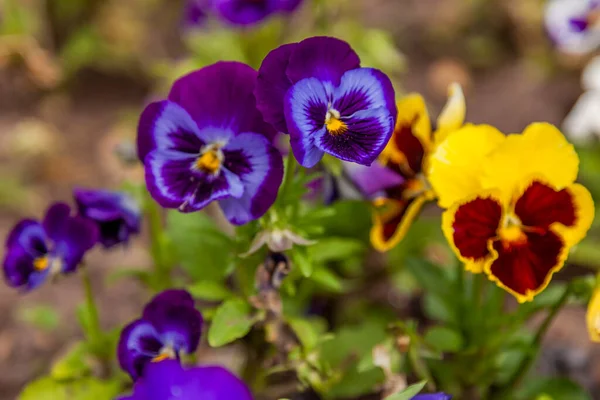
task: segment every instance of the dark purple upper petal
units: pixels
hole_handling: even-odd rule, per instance
[[[60,258],[63,262],[62,269],[62,273],[69,273],[75,271],[81,262],[86,252],[94,246],[98,242],[99,232],[96,224],[92,221],[82,217],[70,217],[66,222],[60,235],[56,238],[52,252],[53,256]]]
[[[185,5],[184,14],[184,24],[190,26],[199,26],[203,25],[207,18],[207,14],[210,8],[210,0],[187,0]]]
[[[294,49],[290,57],[286,73],[291,82],[295,83],[303,79],[312,77],[324,81],[330,81],[336,86],[343,75],[346,72],[360,67],[360,59],[356,53],[347,42],[331,37],[311,37],[300,42]]]
[[[141,219],[141,210],[139,206],[132,197],[120,192],[115,192],[103,190],[87,190],[78,188],[74,190],[74,197],[80,215],[95,222],[99,230],[99,241],[107,248],[114,246],[114,245],[127,242],[131,234],[135,234],[140,232]]]
[[[274,128],[280,132],[288,133],[284,112],[284,98],[287,91],[293,84],[286,74],[286,72],[290,57],[298,43],[292,43],[283,45],[272,51],[265,57],[259,69],[255,93],[257,103],[257,107],[263,115],[265,121],[271,124]]]
[[[264,215],[274,202],[283,178],[283,164],[281,155],[275,147],[263,136],[253,133],[245,133],[235,137],[223,149],[225,156],[225,167],[239,178],[244,187],[243,195],[238,198],[232,197],[220,200],[219,203],[225,215],[232,224],[240,225],[259,218]]]
[[[235,133],[248,132],[254,132],[262,134],[270,140],[274,138],[276,132],[269,124],[265,123],[262,116],[256,107],[254,92],[257,76],[257,72],[247,65],[239,62],[227,62],[223,61],[203,68],[178,79],[174,84],[169,95],[169,99],[183,107],[195,121],[199,129],[206,127],[229,129]]]
[[[166,100],[149,104],[142,113],[138,126],[138,134],[137,138],[138,156],[143,162],[148,153],[157,148],[164,150],[175,150],[183,153],[198,154],[201,148],[205,143],[198,135],[199,128],[187,111],[177,104]]]
[[[401,175],[383,166],[377,162],[373,162],[370,166],[366,166],[354,163],[344,163],[344,169],[348,175],[348,176],[364,196],[370,197],[387,189],[401,185],[405,180]]]
[[[134,393],[126,399],[133,400],[166,400],[172,398],[172,393],[178,393],[181,400],[197,400],[201,399],[220,400],[253,400],[253,396],[245,383],[230,372],[221,367],[215,366],[196,367],[185,369],[175,361],[165,361],[163,362],[150,364],[146,369],[143,379],[139,380],[134,387]]]
[[[443,393],[439,392],[441,393],[427,394],[420,394],[416,396],[415,396],[410,400],[451,400],[453,396]]]
[[[156,303],[152,308],[144,312],[143,319],[151,324],[157,331],[163,343],[171,346],[178,352],[182,351],[186,353],[191,353],[195,351],[200,341],[203,318],[199,311],[193,307],[163,303]]]
[[[168,289],[170,290],[165,290],[153,297],[153,298],[146,306],[143,313],[152,313],[152,310],[155,306],[165,304],[176,306],[194,307],[195,303],[193,298],[190,293],[185,290],[181,289]]]
[[[49,238],[55,241],[61,236],[65,226],[66,221],[70,218],[71,209],[70,209],[69,205],[62,203],[55,203],[47,210],[43,222],[43,227],[46,234]]]
[[[264,19],[271,14],[278,11],[279,1],[277,0],[213,0],[213,4],[219,16],[226,21],[235,25],[247,25],[254,24]]]

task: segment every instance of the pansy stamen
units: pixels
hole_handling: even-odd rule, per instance
[[[204,172],[214,175],[218,175],[224,160],[224,155],[221,149],[221,145],[214,144],[213,145],[207,146],[202,150],[200,155],[196,161],[196,168]]]
[[[335,110],[337,109],[330,108],[327,112],[325,121],[325,125],[328,132],[332,135],[339,135],[347,132],[348,128],[345,122],[343,122],[339,111]]]

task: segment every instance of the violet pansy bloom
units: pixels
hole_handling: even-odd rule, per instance
[[[9,286],[30,290],[36,288],[53,275],[70,273],[75,271],[82,260],[86,251],[93,247],[97,240],[98,234],[97,228],[94,223],[83,218],[71,215],[70,207],[66,204],[56,203],[48,209],[42,222],[32,219],[21,220],[11,231],[6,241],[3,268],[5,279]]]
[[[439,392],[441,393],[425,394],[420,394],[416,396],[415,396],[410,400],[451,400],[453,396],[443,393]]]
[[[370,68],[360,68],[360,58],[346,42],[330,37],[313,37],[298,43],[286,44],[270,52],[261,64],[256,90],[257,106],[266,120],[281,132],[289,133],[292,151],[302,166],[309,167],[315,166],[326,152],[340,159],[369,166],[377,157],[389,140],[394,128],[396,116],[395,93],[390,79],[381,71]]]
[[[145,307],[141,318],[132,322],[124,328],[121,334],[118,346],[118,357],[121,367],[135,380],[142,376],[147,365],[169,359],[180,360],[182,355],[192,353],[197,349],[200,339],[203,320],[199,311],[195,309],[193,299],[189,293],[183,290],[166,290],[154,297]]]
[[[188,0],[186,7],[186,20],[188,24],[201,24],[205,19],[207,14],[212,13],[220,19],[229,24],[244,26],[255,24],[260,22],[270,16],[276,14],[288,14],[296,10],[303,0]]]
[[[274,202],[283,176],[283,164],[281,155],[272,144],[276,132],[265,122],[256,107],[253,93],[257,74],[250,66],[237,62],[219,62],[182,77],[174,84],[167,100],[153,103],[146,107],[141,117],[138,130],[138,156],[144,162],[148,189],[153,198],[163,207],[176,208],[183,212],[198,211],[213,201],[217,201],[229,221],[234,224],[240,225],[261,217]]]
[[[547,3],[545,14],[545,24],[549,35],[559,49],[566,52],[577,54],[587,53],[596,50],[600,45],[600,0],[552,0]]]
[[[130,235],[139,233],[141,222],[141,209],[134,199],[125,193],[102,190],[88,190],[79,188],[74,190],[73,194],[80,215],[95,222],[99,230],[99,241],[105,248],[109,248],[119,244],[128,242]]]
[[[252,400],[253,397],[247,385],[240,379],[224,368],[217,366],[202,366],[186,369],[175,361],[169,360],[149,365],[145,374],[136,384],[132,395],[119,399],[123,400],[170,400],[175,398],[183,400],[198,400],[202,399],[219,400]]]

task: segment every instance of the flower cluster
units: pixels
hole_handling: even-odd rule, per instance
[[[5,279],[10,286],[27,290],[34,289],[50,278],[62,274],[73,273],[81,263],[86,252],[98,242],[108,248],[120,243],[126,243],[130,235],[140,231],[141,216],[139,209],[130,197],[122,193],[99,190],[91,190],[75,189],[74,194],[78,215],[73,215],[70,206],[64,203],[55,203],[49,207],[43,220],[24,219],[17,223],[8,236],[5,246],[6,250],[3,266]]]
[[[429,175],[431,184],[439,199],[439,205],[447,210],[443,214],[443,231],[453,249],[469,271],[476,273],[484,272],[490,279],[515,296],[520,302],[529,301],[546,287],[554,273],[562,268],[570,249],[584,237],[593,220],[594,206],[590,193],[581,185],[574,183],[577,176],[579,160],[575,151],[558,129],[547,123],[530,124],[522,134],[504,135],[493,127],[482,125],[468,125],[452,133],[430,156]]]
[[[183,290],[166,290],[154,297],[145,307],[141,318],[134,321],[125,327],[121,334],[118,346],[118,356],[121,367],[128,373],[136,383],[132,395],[122,398],[122,400],[161,400],[171,398],[176,392],[178,398],[186,399],[207,398],[218,400],[252,400],[252,396],[247,386],[237,377],[222,367],[212,366],[195,367],[187,369],[181,365],[181,359],[184,354],[190,354],[196,351],[200,340],[203,319],[199,311],[195,309],[193,299],[189,293]]]
[[[214,15],[219,19],[229,24],[241,26],[253,25],[262,21],[268,17],[275,14],[289,14],[296,10],[302,2],[302,0],[188,0],[186,4],[185,15],[186,22],[191,25],[201,25],[209,15]]]

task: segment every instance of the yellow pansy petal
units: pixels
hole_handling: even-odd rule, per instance
[[[403,200],[385,199],[381,198],[374,201],[374,205],[377,209],[373,213],[373,225],[370,234],[371,242],[374,248],[382,253],[395,247],[406,235],[415,218],[419,213],[424,203],[432,198],[430,193],[425,193],[417,197],[409,200]]]
[[[437,129],[434,135],[435,144],[441,143],[446,138],[448,134],[460,128],[464,123],[466,112],[466,107],[464,95],[461,86],[457,83],[452,83],[448,89],[448,99],[446,104],[439,116],[437,122]]]
[[[579,161],[578,157],[573,147],[556,127],[547,123],[535,123],[528,126],[522,134],[512,134],[491,154],[483,167],[484,171],[482,181],[484,187],[500,189],[507,198],[511,198],[522,182],[533,176],[541,176],[550,184],[559,190],[573,183],[577,176]]]
[[[424,99],[421,95],[414,93],[404,97],[397,102],[398,116],[397,114],[396,130],[407,125],[413,125],[413,134],[422,142],[425,147],[429,145],[431,138],[431,123]]]
[[[586,235],[593,221],[595,212],[594,202],[590,193],[585,187],[579,184],[574,184],[566,188],[566,189],[571,195],[575,208],[576,221],[574,226],[568,227],[561,224],[556,224],[551,228],[561,235],[569,247],[579,243]]]
[[[505,140],[505,136],[494,127],[487,125],[465,125],[451,135],[434,150],[428,161],[427,177],[439,199],[438,204],[443,208],[448,208],[454,203],[472,195],[481,190],[480,176],[481,166],[486,156],[495,149]]]
[[[587,327],[589,335],[591,341],[596,342],[600,342],[600,287],[596,287],[593,294],[587,309],[586,320]]]

